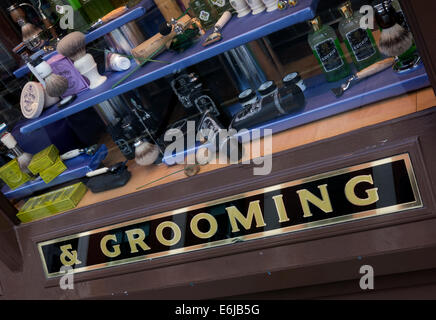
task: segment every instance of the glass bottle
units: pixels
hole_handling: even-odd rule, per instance
[[[80,0],[80,2],[84,10],[92,22],[96,22],[97,20],[105,15],[111,11],[115,9],[114,8],[109,0]]]
[[[198,19],[199,19],[203,28],[203,29],[207,30],[213,27],[214,26],[218,19],[216,10],[209,4],[208,0],[191,0],[190,3],[190,7],[193,12]]]
[[[230,0],[209,0],[210,4],[214,7],[217,12],[219,18],[225,11],[229,11],[233,14],[235,11],[231,5],[230,2]]]
[[[339,24],[339,31],[343,38],[349,52],[357,69],[359,71],[371,65],[380,60],[380,54],[377,48],[374,38],[370,29],[368,28],[365,30],[360,27],[360,22],[362,15],[358,12],[353,12],[351,6],[351,2],[348,1],[339,8],[343,18]]]
[[[310,21],[314,31],[314,32],[308,35],[308,42],[324,73],[328,82],[334,82],[342,79],[350,75],[350,68],[346,61],[338,39],[333,28],[327,25],[322,25],[320,18],[318,17]]]

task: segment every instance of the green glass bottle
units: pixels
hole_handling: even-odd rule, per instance
[[[322,25],[319,17],[317,17],[310,21],[314,31],[313,33],[309,34],[308,39],[309,44],[323,71],[328,82],[334,82],[342,79],[350,75],[350,68],[344,57],[339,41],[333,28],[327,25]]]
[[[190,3],[190,7],[193,12],[198,19],[199,19],[203,28],[203,29],[207,30],[213,27],[214,26],[218,19],[216,10],[209,4],[208,0],[191,0]]]
[[[229,11],[233,14],[235,11],[231,5],[229,0],[209,0],[210,4],[214,7],[217,12],[219,18],[225,11]]]
[[[111,11],[115,9],[109,0],[80,0],[83,9],[86,13],[92,22],[96,22],[97,20],[105,15]]]
[[[339,8],[344,18],[339,22],[339,31],[343,38],[348,50],[357,69],[359,71],[371,65],[380,60],[381,56],[379,52],[371,30],[368,28],[365,30],[360,27],[361,14],[357,12],[353,13],[351,6],[351,2],[347,1]]]

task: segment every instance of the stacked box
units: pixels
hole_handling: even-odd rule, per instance
[[[29,165],[28,164],[28,169],[35,175],[39,174],[42,171],[52,166],[56,163],[58,156],[59,158],[59,152],[55,145],[50,145],[50,146],[44,149],[33,156],[31,161]]]
[[[17,216],[22,222],[28,222],[44,218],[76,207],[87,191],[87,187],[81,182],[38,196],[30,198],[23,206],[18,213]]]
[[[9,187],[12,190],[20,186],[26,182],[30,180],[30,176],[26,173],[21,170],[17,159],[13,159],[13,160],[7,163],[0,168],[0,177]]]
[[[48,184],[50,182],[67,169],[67,168],[58,155],[56,162],[51,166],[45,169],[39,173],[44,182]]]

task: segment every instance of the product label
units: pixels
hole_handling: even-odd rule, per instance
[[[326,72],[330,72],[336,70],[340,68],[344,65],[344,61],[342,59],[340,55],[333,39],[330,38],[320,43],[315,46],[315,51],[316,51],[323,66]]]
[[[208,21],[210,16],[210,13],[206,11],[204,11],[202,10],[199,15],[199,19],[203,20],[204,21]]]
[[[346,37],[355,56],[357,61],[365,60],[374,55],[376,52],[375,48],[374,48],[367,32],[360,28],[346,34]]]

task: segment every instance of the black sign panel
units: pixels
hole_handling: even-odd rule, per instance
[[[421,207],[422,203],[408,154],[404,154],[389,158],[326,173],[311,177],[212,201],[119,224],[39,243],[38,247],[46,274],[48,278],[61,275],[60,270],[63,265],[72,267],[75,273],[103,268],[223,245],[229,245],[237,241],[247,241],[322,226]]]

